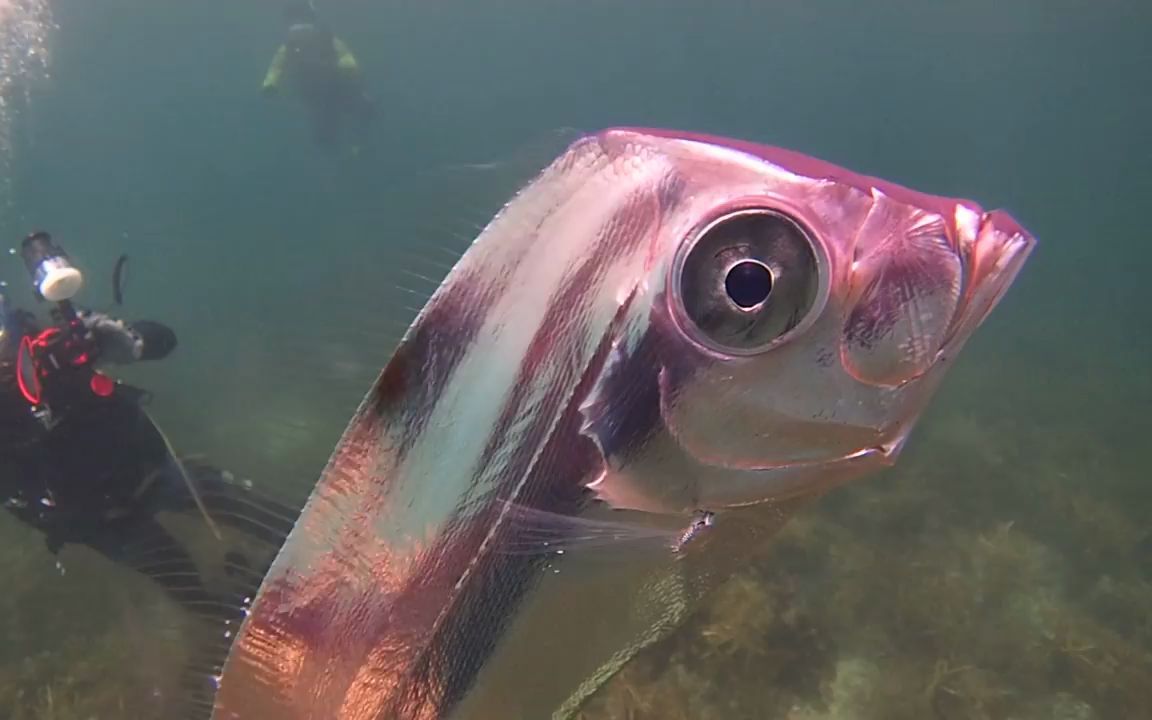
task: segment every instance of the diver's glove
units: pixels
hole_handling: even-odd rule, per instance
[[[124,321],[99,312],[83,310],[77,310],[77,316],[89,332],[93,335],[100,350],[100,359],[116,364],[128,364],[141,359],[144,351],[144,338]]]
[[[177,343],[175,333],[168,327],[158,322],[143,320],[132,324],[99,312],[80,310],[76,313],[84,325],[93,335],[100,349],[101,360],[116,364],[126,364],[141,360],[161,359],[171,353]]]

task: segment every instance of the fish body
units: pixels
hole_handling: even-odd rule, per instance
[[[213,719],[430,720],[444,718],[564,718],[636,652],[676,628],[700,598],[800,504],[836,485],[893,462],[957,352],[1004,294],[1035,243],[1006,213],[984,211],[971,202],[923,194],[788,151],[714,137],[648,129],[616,128],[580,139],[512,199],[481,233],[418,315],[343,435],[297,524],[264,580],[220,674]],[[673,545],[629,557],[625,542],[596,551],[624,557],[617,563],[598,563],[579,553],[550,553],[527,517],[556,518],[555,537],[580,537],[579,523],[605,522],[669,532]],[[542,552],[508,552],[529,545]]]

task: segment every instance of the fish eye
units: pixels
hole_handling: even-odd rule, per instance
[[[821,256],[809,232],[790,215],[766,207],[736,211],[717,218],[703,227],[681,250],[673,271],[673,287],[676,291],[677,311],[682,323],[695,339],[712,348],[730,354],[745,355],[761,352],[775,346],[812,315],[824,289],[821,274]]]
[[[725,289],[729,297],[735,304],[743,309],[748,310],[766,301],[771,294],[773,282],[771,271],[767,266],[760,262],[752,260],[742,260],[731,267],[728,271],[725,278]]]

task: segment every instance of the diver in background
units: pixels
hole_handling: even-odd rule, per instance
[[[319,20],[310,2],[292,0],[285,9],[284,16],[288,26],[286,39],[274,56],[263,83],[262,92],[267,96],[277,94],[287,83],[303,103],[311,119],[314,141],[327,152],[337,152],[347,131],[352,130],[351,147],[353,154],[360,154],[376,109],[365,91],[358,62],[345,43]]]
[[[73,307],[69,299],[79,288],[80,276],[48,234],[40,232],[24,239],[24,254],[39,295],[56,303],[54,324],[41,328],[31,313],[6,306],[0,295],[0,502],[13,516],[42,533],[49,551],[56,553],[66,544],[85,544],[112,560],[146,574],[179,603],[209,617],[236,613],[229,603],[203,586],[198,568],[188,553],[155,518],[159,511],[193,512],[204,502],[210,503],[222,520],[267,543],[278,544],[291,528],[291,511],[253,499],[225,473],[209,466],[181,463],[142,405],[148,394],[112,379],[97,368],[105,363],[121,364],[164,359],[177,347],[176,335],[168,326],[152,321],[129,322]],[[236,553],[228,560],[248,571],[251,563]]]

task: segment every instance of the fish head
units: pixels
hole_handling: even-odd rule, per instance
[[[695,506],[714,509],[782,499],[845,481],[893,462],[956,354],[1005,293],[1036,241],[1004,211],[985,212],[973,202],[924,194],[786,150],[707,136],[651,130],[622,129],[604,132],[602,143],[665,166],[659,209],[643,286],[649,296],[643,334],[654,349],[646,362],[658,366],[659,435],[646,437],[649,448],[621,448],[607,453],[609,470],[593,487],[616,508],[683,512]],[[672,490],[660,484],[676,474],[689,475]]]

